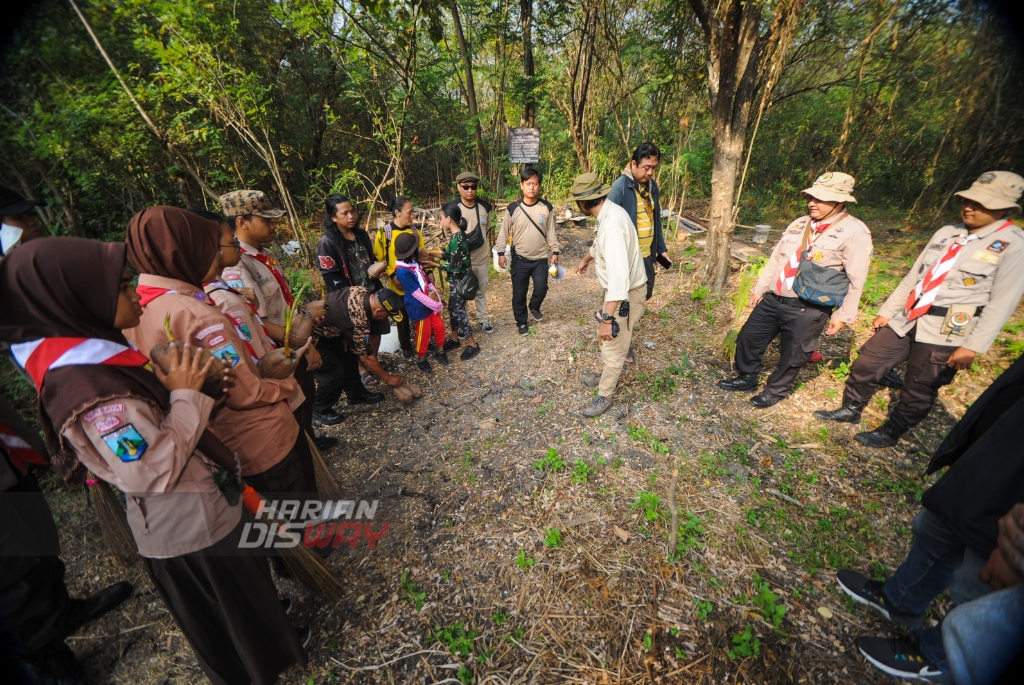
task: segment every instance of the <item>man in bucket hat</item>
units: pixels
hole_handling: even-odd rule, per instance
[[[719,387],[728,390],[753,390],[758,387],[762,356],[772,340],[781,333],[781,354],[779,363],[768,379],[764,390],[749,401],[756,407],[765,408],[774,405],[789,394],[791,384],[816,349],[822,330],[833,336],[856,319],[862,289],[867,277],[872,250],[871,236],[866,224],[848,214],[847,204],[857,202],[853,194],[855,180],[850,174],[828,172],[818,177],[812,185],[801,193],[807,201],[808,214],[791,223],[781,236],[751,293],[750,305],[754,308],[737,337],[735,364],[738,374],[735,378],[719,381]]]
[[[581,210],[597,220],[596,235],[589,253],[578,266],[578,273],[585,273],[590,262],[594,260],[597,279],[604,291],[603,308],[593,314],[597,324],[603,367],[602,373],[589,375],[582,380],[584,385],[598,388],[598,394],[582,414],[587,417],[595,417],[607,411],[613,404],[611,399],[618,382],[632,338],[633,329],[643,313],[645,305],[647,277],[638,237],[628,213],[620,206],[607,200],[612,186],[601,182],[595,173],[585,173],[575,178],[572,189],[573,198]]]
[[[970,367],[978,354],[986,353],[1024,293],[1024,232],[1006,217],[1010,209],[1022,209],[1018,201],[1024,189],[1024,178],[1011,172],[997,171],[983,173],[968,190],[958,192],[962,222],[938,229],[901,283],[880,309],[872,324],[876,332],[862,347],[845,386],[842,407],[833,411],[821,410],[813,413],[817,419],[859,423],[863,409],[884,377],[896,366],[907,362],[905,381],[897,404],[885,422],[875,430],[856,435],[854,439],[872,448],[895,446],[902,434],[922,421],[933,407],[940,387],[951,383],[957,371]]]

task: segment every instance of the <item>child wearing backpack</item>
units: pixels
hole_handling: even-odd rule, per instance
[[[466,299],[456,291],[456,282],[466,278],[468,274],[473,275],[472,281],[476,284],[466,233],[468,222],[462,215],[459,201],[449,203],[442,208],[441,225],[445,233],[450,233],[452,237],[443,254],[441,268],[449,273],[450,294],[448,306],[450,319],[451,336],[442,349],[446,352],[459,347],[461,339],[466,339],[467,345],[460,356],[463,361],[470,359],[481,351],[473,337],[469,319]]]

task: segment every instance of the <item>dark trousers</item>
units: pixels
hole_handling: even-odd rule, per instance
[[[322,413],[331,409],[339,400],[343,392],[351,399],[358,397],[362,391],[358,366],[358,356],[345,349],[343,338],[336,338],[321,338],[318,342],[317,348],[321,355],[324,364],[315,372],[317,384],[315,399],[311,404],[313,412]]]
[[[876,331],[860,350],[859,355],[853,364],[844,391],[844,401],[862,403],[868,402],[878,387],[878,382],[891,370],[902,363],[907,362],[904,386],[899,392],[898,403],[889,414],[888,423],[904,432],[920,423],[929,413],[937,398],[939,388],[952,382],[956,371],[945,364],[956,347],[915,342],[916,327],[901,339],[888,325]]]
[[[761,370],[761,359],[770,342],[781,333],[781,354],[779,362],[766,383],[766,390],[777,396],[784,397],[789,394],[791,384],[816,348],[818,340],[830,317],[830,310],[809,305],[795,298],[783,298],[769,291],[754,309],[738,335],[735,360],[737,371],[742,374],[754,374]]]
[[[643,258],[644,266],[647,278],[646,291],[646,295],[645,300],[649,300],[653,293],[655,278],[655,257],[652,246],[652,253],[650,256]]]
[[[397,333],[399,341],[400,349],[409,351],[413,350],[412,333],[412,328],[409,319],[408,314],[404,314],[402,320],[396,323]]]
[[[529,310],[540,310],[548,289],[548,263],[547,259],[528,260],[515,255],[512,260],[510,272],[512,283],[512,305],[514,317],[517,324],[522,325],[528,322],[528,315],[526,299],[530,281],[532,278],[534,290],[529,302]]]

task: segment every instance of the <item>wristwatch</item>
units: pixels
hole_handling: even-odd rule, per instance
[[[602,312],[594,312],[594,318],[600,323],[608,323],[614,321],[614,317],[606,312],[600,311]]]

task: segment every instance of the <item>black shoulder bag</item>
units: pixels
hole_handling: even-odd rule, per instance
[[[477,203],[473,206],[476,212],[477,223],[475,229],[466,236],[467,245],[470,251],[477,250],[485,245],[485,239],[480,220],[479,203]]]

